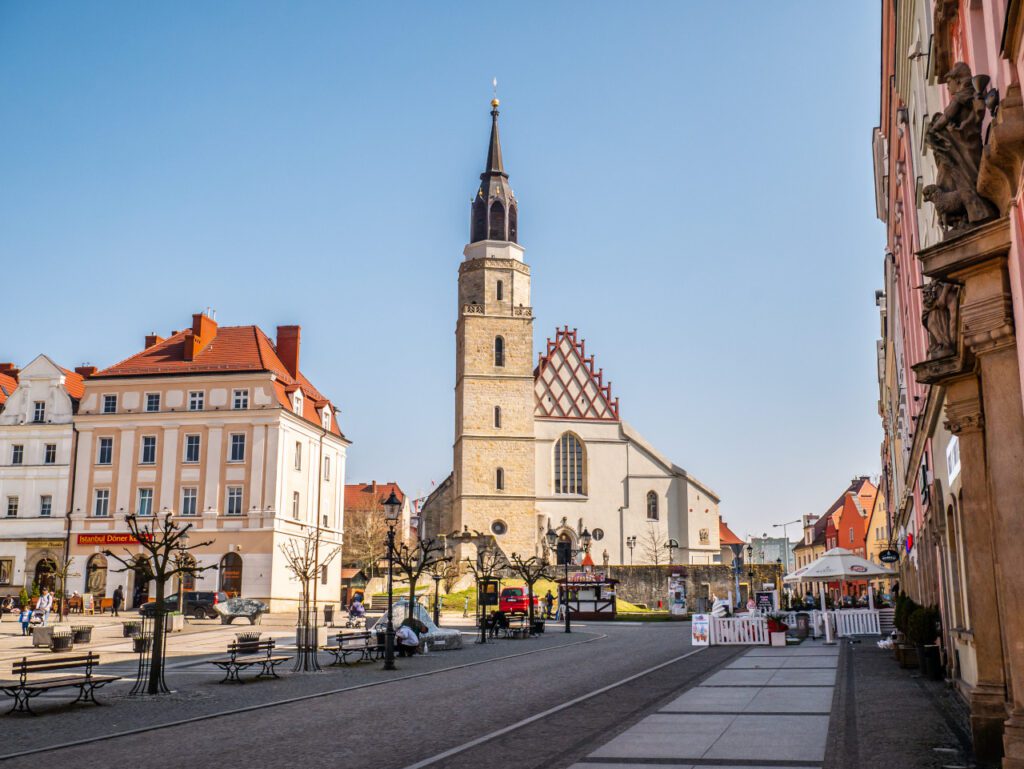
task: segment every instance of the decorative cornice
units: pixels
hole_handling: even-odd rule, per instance
[[[991,122],[980,165],[977,187],[979,193],[993,202],[998,208],[1001,215],[1006,216],[1012,201],[1016,196],[1024,157],[1024,104],[1019,83],[1014,83],[1007,87],[1005,98],[999,104],[998,111]]]
[[[953,434],[959,436],[963,434],[982,431],[984,427],[984,420],[980,398],[973,394],[973,396],[956,400],[947,399],[945,406],[946,420],[944,424],[947,430]]]
[[[1012,300],[1008,293],[1003,293],[964,303],[961,307],[961,313],[963,320],[963,334],[964,342],[976,356],[1012,345],[1015,341]]]
[[[948,280],[960,271],[973,267],[995,258],[1005,258],[1011,246],[1011,236],[1008,218],[1004,216],[999,219],[983,224],[960,235],[940,242],[916,253],[922,264],[922,271],[928,277]]]

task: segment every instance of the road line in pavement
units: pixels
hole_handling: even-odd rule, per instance
[[[480,660],[439,669],[381,680],[254,705],[127,730],[111,734],[107,734],[0,755],[0,761],[80,746],[197,722],[270,708],[367,688],[473,667],[492,662],[501,661],[594,642],[607,638],[607,634],[600,633],[591,638],[484,660]],[[651,669],[655,670],[663,664]],[[677,660],[670,660],[668,664]]]
[[[421,769],[458,754],[503,735],[516,730],[585,701],[701,652],[709,647],[701,647],[669,660],[558,705],[495,731],[430,757],[404,767],[404,769]]]

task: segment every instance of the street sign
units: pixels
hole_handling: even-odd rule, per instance
[[[900,557],[898,551],[893,549],[887,549],[879,552],[879,560],[884,563],[897,563]]]

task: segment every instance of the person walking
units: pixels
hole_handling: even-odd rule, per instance
[[[48,618],[53,606],[53,596],[47,588],[43,588],[42,592],[38,600],[36,608],[36,613],[40,614],[42,618],[42,625],[46,626]]]
[[[119,611],[124,599],[124,593],[122,585],[118,585],[113,593],[112,602],[112,616],[119,616]]]
[[[19,621],[21,624],[23,637],[29,635],[29,630],[32,617],[32,611],[29,606],[26,604],[21,606],[21,610],[19,616]]]
[[[545,618],[550,620],[553,616],[553,611],[554,597],[550,589],[548,589],[544,598],[545,606]]]

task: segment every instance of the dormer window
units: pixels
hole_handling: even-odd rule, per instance
[[[45,402],[41,401],[34,402],[33,422],[38,423],[43,423],[45,420]]]
[[[303,407],[303,397],[301,391],[297,390],[293,397],[293,412],[301,416]]]
[[[322,415],[322,426],[324,430],[329,431],[331,428],[331,412],[330,407],[324,407]]]

